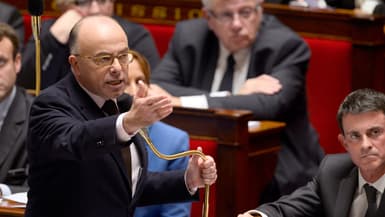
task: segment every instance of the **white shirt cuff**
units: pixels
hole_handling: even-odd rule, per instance
[[[263,217],[269,217],[267,215],[257,210],[249,210],[247,213],[251,214],[249,215],[254,215],[258,214],[262,216]]]
[[[11,190],[8,186],[4,184],[0,184],[0,189],[3,197],[6,196],[10,195],[12,194]]]
[[[138,131],[136,131],[132,134],[128,134],[125,130],[123,126],[123,118],[125,113],[123,113],[119,115],[116,122],[116,128],[117,136],[119,141],[124,142],[128,141],[134,136],[135,136]]]
[[[190,194],[190,195],[194,195],[198,189],[197,187],[191,189],[187,184],[186,180],[187,176],[186,178],[186,171],[184,174],[184,179],[186,188]]]
[[[375,8],[379,3],[379,1],[375,0],[367,0],[369,1],[364,1],[361,6],[361,10],[366,13],[369,14],[373,14]]]
[[[195,108],[206,109],[208,108],[208,104],[207,99],[205,95],[197,95],[193,96],[184,96],[180,97],[182,107]]]
[[[232,94],[228,91],[215,91],[217,92],[212,92],[210,93],[210,97],[224,97],[229,96]]]

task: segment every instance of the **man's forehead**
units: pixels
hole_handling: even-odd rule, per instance
[[[380,111],[371,111],[369,112],[364,112],[355,114],[349,113],[343,116],[342,120],[343,126],[345,130],[346,133],[350,131],[363,132],[374,127],[380,127],[384,128],[385,126],[385,115]]]

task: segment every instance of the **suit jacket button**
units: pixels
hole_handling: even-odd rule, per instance
[[[96,142],[96,147],[100,148],[104,146],[104,140],[100,140]]]

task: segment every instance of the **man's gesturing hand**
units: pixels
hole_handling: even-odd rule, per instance
[[[171,100],[166,96],[159,95],[155,96],[147,96],[147,88],[143,81],[138,81],[138,90],[133,99],[132,105],[130,109],[126,114],[123,120],[123,126],[127,133],[131,134],[135,132],[139,129],[147,126],[166,117],[172,112],[172,107]]]

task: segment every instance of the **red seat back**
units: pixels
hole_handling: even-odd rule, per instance
[[[319,133],[321,146],[325,149],[326,153],[334,153],[343,152],[344,148],[338,143],[337,136],[339,131],[336,119],[336,115],[339,105],[344,98],[351,90],[351,83],[352,47],[351,43],[347,41],[310,38],[305,38],[311,50],[312,54],[307,76],[307,88],[308,108],[310,115],[311,122]]]

